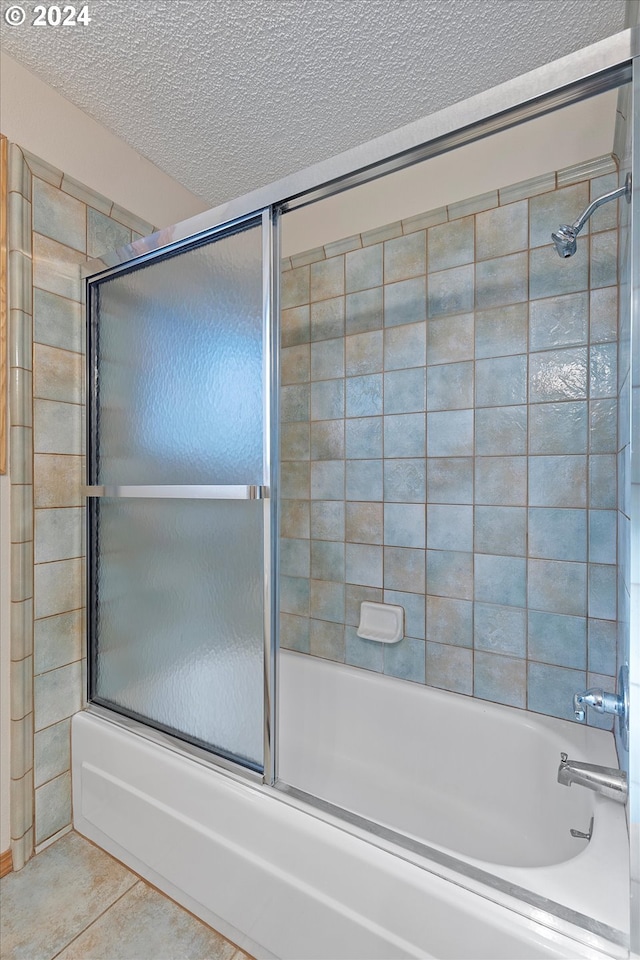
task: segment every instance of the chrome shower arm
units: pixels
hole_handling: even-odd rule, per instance
[[[576,235],[580,232],[587,221],[598,208],[605,203],[619,198],[625,195],[627,202],[631,202],[631,176],[628,175],[624,185],[594,200],[586,209],[583,213],[572,225],[572,229]]]

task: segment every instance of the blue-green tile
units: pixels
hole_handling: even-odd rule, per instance
[[[383,547],[375,545],[346,543],[346,582],[376,587],[383,587]]]
[[[310,424],[310,452],[312,460],[335,460],[344,458],[345,449],[344,438],[344,423],[342,419],[323,421],[315,421]]]
[[[425,455],[426,435],[426,418],[424,413],[416,413],[412,414],[390,415],[384,416],[384,453],[386,458],[421,457]]]
[[[434,642],[466,647],[470,648],[473,644],[473,601],[434,596],[426,596],[426,616],[427,638]]]
[[[381,673],[383,669],[383,644],[373,641],[358,637],[356,626],[347,626],[345,630],[346,648],[345,663]]]
[[[383,504],[379,501],[368,502],[364,501],[348,501],[346,505],[346,530],[345,539],[350,543],[383,544]]]
[[[588,289],[588,238],[579,238],[577,242],[577,251],[571,258],[560,258],[552,245],[540,247],[530,250],[530,267],[529,294],[532,300],[564,295]]]
[[[345,593],[344,583],[330,582],[319,580],[310,580],[310,597],[309,606],[310,616],[317,619],[340,623],[344,623]]]
[[[591,399],[612,398],[616,397],[618,392],[617,343],[607,343],[590,346],[589,395]]]
[[[508,204],[480,213],[476,217],[476,256],[478,260],[483,260],[507,255],[526,249],[528,245],[528,200],[523,200],[519,202]]]
[[[293,616],[289,614],[280,613],[280,646],[286,649],[293,650],[303,653],[309,653],[309,621],[308,617]]]
[[[442,644],[428,641],[426,645],[426,681],[427,685],[463,694],[471,695],[473,691],[473,654],[472,650],[446,644]]]
[[[528,345],[527,332],[528,309],[526,303],[516,303],[511,305],[476,311],[475,323],[475,358],[488,358],[526,353]]]
[[[474,308],[474,266],[470,265],[460,266],[434,273],[429,274],[428,301],[428,318],[435,318],[451,314],[458,314],[467,313]]]
[[[281,389],[281,418],[282,422],[305,421],[309,420],[310,389],[308,384],[306,385],[297,385],[283,386]]]
[[[383,368],[383,333],[381,329],[348,336],[345,341],[346,369],[347,376],[354,376],[381,372]]]
[[[404,636],[425,640],[425,599],[423,595],[391,590],[384,590],[384,602],[401,606],[404,611]]]
[[[426,231],[420,231],[384,242],[384,278],[386,284],[392,282],[418,276],[426,273]]]
[[[342,500],[332,501],[312,501],[310,505],[310,536],[316,539],[343,541],[345,532],[345,506]]]
[[[425,548],[425,504],[384,503],[384,545]]]
[[[344,499],[345,481],[345,465],[343,460],[336,461],[319,461],[311,463],[311,497],[315,500],[339,500]]]
[[[344,358],[345,345],[342,337],[315,342],[311,346],[311,380],[328,380],[344,376],[345,369]]]
[[[370,417],[382,414],[383,400],[383,381],[382,374],[372,374],[346,378],[346,417]]]
[[[474,696],[478,698],[515,707],[524,708],[526,704],[526,661],[487,652],[476,652],[474,656]]]
[[[383,290],[381,286],[376,288],[348,295],[346,299],[346,312],[345,323],[347,335],[380,329],[383,325]]]
[[[472,361],[430,366],[427,375],[427,409],[431,411],[469,408],[473,407],[474,387],[474,366]]]
[[[463,505],[429,504],[427,514],[427,545],[429,549],[463,551],[473,551],[473,507]]]
[[[538,456],[529,458],[529,501],[532,506],[586,507],[586,456]]]
[[[350,459],[373,459],[382,458],[383,417],[368,417],[366,418],[350,418],[345,421],[345,429],[346,456]]]
[[[589,582],[588,615],[592,618],[607,620],[615,620],[617,612],[617,570],[615,565],[589,563]]]
[[[573,184],[529,199],[530,229],[530,246],[534,247],[551,244],[551,232],[556,230],[560,224],[573,223],[580,215],[589,203],[589,195],[588,184],[585,180],[577,184]],[[590,229],[590,223],[585,224],[585,233]]]
[[[341,379],[331,379],[312,383],[310,387],[310,419],[315,420],[325,420],[342,418],[344,414],[344,387],[345,381]],[[296,419],[303,419],[301,416]]]
[[[525,659],[527,652],[526,610],[510,606],[505,606],[476,602],[474,606],[474,649],[507,655]]]
[[[597,455],[589,457],[589,507],[594,508],[608,508],[615,509],[617,493],[616,488],[617,468],[615,455]]]
[[[606,342],[616,340],[618,335],[618,286],[591,289],[590,296],[590,312],[589,316],[590,336],[591,343]]]
[[[428,262],[429,274],[465,264],[472,263],[474,259],[474,218],[470,216],[435,226],[428,230]]]
[[[395,644],[385,644],[384,649],[384,672],[387,675],[424,684],[425,674],[425,644],[423,640],[407,637]]]
[[[310,574],[310,562],[309,539],[299,539],[281,538],[280,543],[280,571],[282,575],[287,576],[308,578]]]
[[[526,504],[527,494],[527,457],[477,457],[475,463],[475,503],[484,505],[505,506],[518,506]]]
[[[310,619],[310,636],[309,651],[311,655],[340,662],[345,662],[345,628],[343,624],[338,622],[328,622],[323,619]]]
[[[403,502],[424,502],[426,498],[426,472],[424,459],[400,459],[396,460],[384,460],[384,501]]]
[[[533,662],[528,662],[527,706],[529,710],[563,719],[574,720],[573,705],[573,694],[586,688],[586,672]]]
[[[309,605],[310,587],[308,579],[296,577],[280,576],[280,609],[282,613],[288,613],[300,616],[309,616]]]
[[[310,574],[313,580],[321,580],[337,582],[344,582],[345,570],[345,543],[325,540],[311,540],[311,563]]]
[[[385,370],[396,370],[424,366],[426,361],[426,322],[387,327],[384,332],[384,364]]]
[[[588,384],[588,361],[586,348],[569,348],[531,354],[529,360],[529,398],[531,403],[586,399]]]
[[[309,265],[283,272],[281,279],[281,305],[283,310],[307,304],[310,302],[310,270]]]
[[[427,452],[429,457],[440,457],[469,456],[473,454],[473,434],[474,418],[473,409],[428,413],[427,418]]]
[[[532,404],[529,409],[529,453],[534,454],[585,454],[587,450],[587,401],[569,401],[560,403],[552,403]]]
[[[345,269],[343,257],[339,256],[310,264],[310,298],[312,302],[340,296],[345,293],[345,282],[344,275]]]
[[[527,403],[527,355],[521,355],[477,360],[475,365],[476,379],[476,402],[479,407],[490,406],[504,406]]]
[[[346,293],[352,293],[379,286],[383,283],[383,244],[378,244],[346,253]]]
[[[537,351],[586,344],[588,339],[589,300],[586,292],[571,294],[532,301],[529,306],[529,343],[531,351]]]
[[[383,499],[383,469],[381,460],[373,460],[364,459],[360,460],[346,460],[346,496],[348,500],[357,500],[370,501]]]
[[[476,453],[480,456],[519,454],[526,454],[527,438],[527,407],[523,405],[512,406],[479,408],[475,412],[475,431]]]
[[[609,675],[615,675],[617,666],[617,623],[610,621],[594,619],[589,619],[587,628],[588,634],[588,670]]]
[[[475,509],[475,551],[482,553],[515,556],[524,556],[526,552],[527,513],[525,507],[485,506],[477,505]]]
[[[528,262],[526,253],[517,253],[510,255],[480,262],[476,264],[476,305],[479,309],[527,301]]]
[[[562,561],[531,559],[528,564],[528,605],[530,609],[581,617],[587,614],[587,567],[585,563]]]
[[[529,556],[544,559],[580,561],[587,561],[587,510],[581,509],[529,508]]]
[[[428,500],[432,503],[473,503],[473,458],[434,458],[430,457],[427,461],[427,472]]]
[[[617,401],[613,399],[590,400],[589,407],[590,418],[589,427],[590,452],[595,453],[615,453],[617,449],[617,436],[618,416]]]
[[[425,549],[418,549],[390,546],[384,548],[384,583],[385,589],[399,590],[405,592],[424,594],[425,590]]]
[[[311,304],[310,313],[310,319],[307,315],[307,325],[310,321],[310,337],[308,332],[305,340],[320,341],[343,336],[345,331],[345,297],[335,297]]]
[[[613,230],[607,232],[591,235],[591,244],[590,282],[592,288],[606,287],[617,283],[617,231]]]
[[[427,365],[462,361],[474,358],[474,313],[431,319],[428,323],[427,350]]]
[[[593,563],[608,564],[615,564],[617,557],[617,512],[612,510],[589,510],[589,561]]]
[[[400,414],[424,411],[426,400],[426,378],[425,367],[398,371],[384,374],[384,414]]]
[[[587,664],[586,655],[587,644],[586,629],[586,618],[562,615],[537,611],[528,611],[528,655],[529,659],[555,665],[584,670]]]
[[[310,464],[308,460],[306,461],[297,461],[283,462],[281,466],[280,479],[280,490],[281,496],[285,499],[302,500],[308,499],[310,494]]]
[[[524,559],[507,556],[476,554],[475,559],[474,582],[474,600],[508,606],[522,607],[526,606],[526,563]]]
[[[431,595],[448,597],[469,600],[473,598],[473,554],[468,552],[436,550],[428,549],[427,553],[426,570],[426,592]]]

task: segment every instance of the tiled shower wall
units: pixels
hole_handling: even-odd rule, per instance
[[[613,159],[602,158],[301,254],[282,265],[282,405],[281,642],[284,647],[453,691],[569,719],[573,693],[594,683],[614,690],[616,669],[617,203],[605,205],[594,214],[573,258],[562,261],[550,244],[550,230],[577,217],[594,197],[619,186]],[[405,609],[405,639],[385,647],[356,636],[361,600],[397,602]],[[590,716],[590,722],[610,728],[610,719]]]
[[[71,822],[70,760],[70,716],[81,707],[83,694],[84,639],[84,501],[81,490],[84,474],[84,342],[80,264],[151,230],[153,228],[47,164],[11,145],[9,198],[11,422],[12,614],[12,845],[14,865],[18,869],[36,846],[56,835]]]

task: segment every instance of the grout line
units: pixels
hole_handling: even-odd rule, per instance
[[[57,952],[49,960],[53,960],[57,957],[73,943],[77,940],[107,914],[111,908],[121,901],[125,897],[142,881],[135,879],[133,883],[119,896],[114,900],[109,905],[70,940]],[[133,877],[137,877],[132,871],[128,871]],[[97,849],[103,849],[98,847]]]

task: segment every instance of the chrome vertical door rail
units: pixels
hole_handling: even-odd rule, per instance
[[[263,259],[263,349],[264,417],[264,481],[270,488],[270,496],[264,504],[264,745],[263,763],[265,784],[273,784],[276,774],[276,685],[278,622],[279,488],[278,480],[279,466],[279,285],[280,267],[279,218],[273,208],[266,208],[262,216]]]
[[[629,819],[630,841],[630,889],[631,903],[630,946],[632,955],[640,955],[640,26],[634,32],[635,40],[631,121],[633,125],[632,152],[632,171],[633,183],[631,217],[631,384],[631,487],[630,510],[631,517],[629,659],[630,683],[629,735]]]

